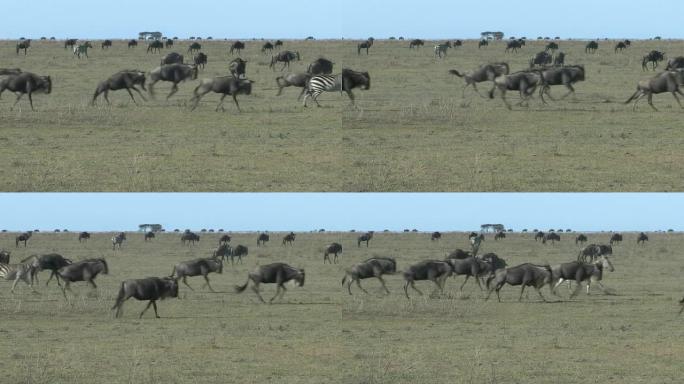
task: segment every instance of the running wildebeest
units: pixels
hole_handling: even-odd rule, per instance
[[[257,242],[257,246],[265,245],[270,239],[270,236],[266,233],[261,233],[258,235]]]
[[[588,240],[587,236],[583,234],[580,234],[576,237],[575,242],[577,244],[583,244],[588,241]]]
[[[46,283],[46,287],[48,285],[52,278],[57,276],[57,271],[66,266],[72,264],[71,260],[63,257],[62,255],[55,253],[51,253],[38,256],[34,255],[22,260],[22,263],[30,263],[33,268],[32,280],[35,280],[38,284],[38,273],[44,270],[49,270],[51,273]],[[57,279],[58,285],[60,281]]]
[[[273,48],[274,50],[274,46],[272,43],[268,42],[264,43],[261,49],[261,52],[264,53],[267,51],[272,52]]]
[[[80,244],[83,241],[87,242],[88,239],[90,239],[91,235],[90,233],[84,231],[84,232],[79,233],[78,240]]]
[[[78,40],[79,39],[66,39],[65,42],[64,47],[65,51],[68,47],[73,49],[73,48],[76,44]]]
[[[494,85],[489,92],[489,98],[493,100],[495,88],[500,90],[502,99],[509,110],[513,109],[505,97],[506,91],[511,90],[515,90],[519,91],[521,101],[516,105],[522,105],[528,98],[532,96],[537,87],[542,84],[542,79],[539,72],[521,71],[506,75],[498,76],[494,81]]]
[[[333,71],[333,62],[327,59],[323,58],[318,58],[310,64],[306,72],[313,75],[326,74],[331,74]]]
[[[291,86],[299,87],[303,88],[297,99],[299,101],[305,93],[307,89],[307,82],[311,79],[312,75],[309,73],[288,73],[283,76],[279,76],[276,78],[276,82],[279,89],[277,95],[278,97],[282,92],[283,88]]]
[[[436,231],[432,233],[431,236],[430,240],[432,241],[441,239],[442,235],[440,232]]]
[[[612,246],[608,245],[590,244],[580,249],[577,260],[582,262],[586,262],[588,260],[592,262],[601,256],[608,255],[612,255]]]
[[[674,58],[668,59],[667,65],[665,70],[668,71],[673,71],[679,69],[684,69],[684,56],[679,56]]]
[[[144,235],[144,241],[146,242],[150,241],[156,237],[154,232],[146,232]]]
[[[149,300],[148,304],[138,317],[141,318],[147,309],[152,305],[154,309],[156,318],[160,318],[157,312],[156,301],[171,297],[178,297],[178,284],[177,280],[169,277],[157,278],[159,277],[150,277],[142,279],[130,279],[121,283],[120,289],[115,303],[111,310],[116,309],[115,317],[119,317],[122,312],[123,303],[131,297],[141,301],[145,300]]]
[[[450,41],[447,41],[446,43],[435,45],[434,50],[435,56],[437,56],[442,59],[442,56],[446,56],[448,48],[451,48],[452,46]]]
[[[453,270],[452,275],[467,275],[463,283],[460,287],[461,292],[470,277],[474,277],[481,290],[483,289],[480,280],[480,278],[491,273],[492,269],[488,263],[476,257],[471,256],[471,257],[464,259],[448,259],[444,260],[451,264]]]
[[[289,243],[292,246],[295,240],[296,235],[292,232],[291,232],[282,238],[282,245],[285,245]]]
[[[453,272],[453,265],[449,262],[438,260],[426,260],[410,266],[403,274],[405,280],[404,289],[407,299],[409,299],[408,290],[409,285],[422,296],[422,292],[415,287],[415,281],[428,280],[432,281],[437,286],[435,292],[438,288],[440,292],[443,292],[443,286],[445,281]]]
[[[245,49],[245,45],[244,43],[240,41],[236,41],[231,45],[230,52],[231,55],[235,52],[239,55],[242,49]]]
[[[179,263],[175,265],[170,277],[174,277],[177,279],[181,279],[186,286],[192,290],[194,290],[187,282],[186,277],[201,276],[205,279],[205,284],[211,292],[215,292],[209,283],[208,274],[212,272],[222,274],[223,268],[223,264],[222,259],[214,258],[201,258]]]
[[[32,234],[33,233],[29,231],[21,234],[15,237],[15,246],[18,247],[20,242],[23,242],[25,247],[27,247],[27,241],[31,238]]]
[[[142,99],[146,101],[145,97],[143,95],[136,85],[140,85],[143,91],[147,91],[145,84],[146,79],[144,71],[134,70],[125,70],[116,73],[100,83],[96,89],[91,102],[91,105],[95,105],[95,101],[100,94],[104,93],[104,97],[108,104],[110,104],[108,97],[109,91],[124,89],[128,92],[135,105],[137,103],[131,91],[131,89],[137,92]]]
[[[224,244],[228,244],[231,240],[231,236],[227,234],[223,234],[219,240],[219,245]]]
[[[161,62],[160,60],[160,65],[175,64],[183,64],[184,60],[184,56],[183,55],[176,52],[170,52],[162,57]]]
[[[471,252],[462,250],[463,249],[455,249],[454,251],[448,254],[446,258],[449,259],[465,259],[473,256]]]
[[[481,39],[478,43],[478,49],[482,49],[480,48],[484,46],[486,47],[489,45],[489,41],[485,39]]]
[[[298,50],[297,52],[287,51],[279,52],[279,53],[272,57],[269,67],[275,71],[275,65],[279,62],[283,63],[283,66],[281,67],[281,71],[285,69],[285,67],[289,67],[290,61],[296,60],[299,61],[300,57]]]
[[[17,284],[20,280],[23,281],[35,292],[35,289],[33,285],[33,278],[32,278],[35,274],[33,265],[30,263],[10,264],[0,263],[0,278],[9,281],[13,281],[11,292],[13,294]]]
[[[198,52],[201,50],[202,46],[200,43],[194,42],[189,47],[187,52],[192,54],[193,53]]]
[[[449,70],[449,73],[464,78],[466,84],[465,85],[462,90],[462,95],[464,98],[466,89],[470,84],[479,95],[479,91],[476,86],[477,83],[488,81],[493,81],[497,76],[506,75],[509,73],[509,68],[508,64],[504,62],[493,63],[482,65],[477,69],[471,72],[460,73],[458,70]]]
[[[104,258],[98,258],[96,259],[89,259],[72,263],[57,270],[56,275],[58,282],[59,282],[60,277],[65,283],[62,289],[63,294],[66,299],[66,289],[70,290],[70,284],[74,282],[83,281],[89,283],[95,290],[97,286],[93,280],[101,273],[108,274],[108,265]]]
[[[598,42],[594,41],[590,41],[585,47],[585,53],[589,53],[591,54],[595,53],[598,48]]]
[[[357,55],[360,55],[361,50],[364,49],[366,50],[366,53],[368,56],[370,47],[372,47],[374,39],[369,39],[361,43],[357,44]]]
[[[46,94],[50,94],[52,89],[52,81],[50,76],[41,76],[28,72],[22,72],[18,74],[8,76],[0,80],[0,96],[6,89],[18,95],[11,109],[13,109],[20,100],[23,95],[28,93],[31,109],[34,110],[32,99],[33,92],[42,92]]]
[[[110,49],[108,48],[112,47],[112,40],[106,39],[108,40],[104,40],[101,44],[101,49]]]
[[[542,239],[542,243],[545,244],[547,243],[545,242],[551,241],[552,244],[555,244],[556,241],[560,241],[561,240],[560,235],[554,232],[550,232],[546,234],[545,234],[543,238]]]
[[[535,234],[534,238],[536,242],[541,239],[543,240],[545,233],[541,231],[537,231]]]
[[[615,244],[615,243],[619,243],[623,241],[623,237],[621,234],[617,233],[616,233],[612,235],[609,242],[611,246]]]
[[[561,51],[556,54],[553,59],[553,65],[556,66],[564,66],[565,64],[565,53]]]
[[[17,75],[21,73],[22,72],[20,68],[0,68],[0,76],[15,75]]]
[[[246,78],[246,65],[247,61],[243,60],[240,58],[236,58],[229,63],[229,70],[232,76],[236,78]]]
[[[87,59],[88,57],[88,50],[89,48],[93,48],[92,44],[88,41],[87,40],[84,44],[80,44],[73,47],[73,54],[79,58],[80,60],[82,55],[84,55]]]
[[[553,100],[554,100],[550,93],[550,87],[554,85],[564,85],[569,91],[560,98],[562,99],[575,92],[573,84],[585,80],[585,70],[583,65],[574,65],[572,66],[547,68],[540,71],[542,78],[542,85],[540,88],[540,97],[543,103],[547,103],[544,99],[544,94],[548,95]]]
[[[613,273],[614,268],[608,257],[602,255],[595,261],[591,263],[587,263],[576,261],[561,264],[551,269],[553,273],[552,282],[552,292],[556,295],[556,288],[561,285],[563,281],[576,281],[576,287],[570,297],[575,297],[580,290],[582,282],[587,282],[587,294],[590,294],[590,287],[592,282],[596,282],[604,293],[605,289],[601,282],[603,274],[603,270],[606,269]]]
[[[374,277],[378,279],[386,293],[390,294],[381,275],[397,273],[396,262],[394,258],[380,257],[375,257],[354,265],[345,271],[345,274],[342,280],[342,285],[347,284],[349,294],[352,295],[351,288],[352,283],[356,282],[357,285],[364,293],[369,294],[360,284],[360,280]]]
[[[193,98],[189,101],[193,102],[193,106],[191,108],[192,111],[197,107],[201,98],[205,95],[210,92],[218,93],[222,94],[219,102],[216,107],[215,111],[218,111],[219,106],[223,112],[225,110],[223,103],[226,96],[231,95],[239,112],[241,110],[236,96],[241,94],[250,95],[252,88],[252,81],[245,79],[239,79],[232,76],[221,76],[210,79],[202,79],[193,92]]]
[[[550,266],[546,265],[537,265],[529,263],[525,263],[514,267],[502,269],[500,269],[487,279],[488,294],[485,300],[489,300],[488,299],[494,289],[497,294],[498,301],[501,301],[499,293],[502,287],[506,284],[514,286],[520,285],[522,286],[518,302],[522,300],[522,296],[526,287],[532,285],[544,302],[546,300],[540,290],[544,285],[548,284],[552,293],[552,271]],[[493,287],[491,284],[493,280]]]
[[[343,91],[347,93],[352,105],[354,105],[355,97],[352,90],[357,87],[363,90],[370,90],[370,76],[368,72],[359,72],[344,68],[340,75],[321,75],[313,76],[308,82],[304,99],[304,106],[306,107],[307,98],[311,97],[320,108],[317,98],[322,92]]]
[[[169,48],[173,46],[174,45],[174,41],[171,39],[166,39],[164,43],[165,47],[165,48]]]
[[[151,53],[160,52],[164,48],[164,44],[160,41],[159,40],[155,40],[148,44],[147,50],[146,52],[148,53],[153,52]]]
[[[137,40],[133,39],[132,39],[128,41],[127,46],[130,50],[131,47],[137,47],[138,45],[138,44]]]
[[[149,92],[152,97],[154,97],[153,85],[159,81],[166,81],[174,83],[170,92],[166,98],[167,100],[178,91],[178,83],[182,82],[188,79],[194,80],[197,79],[198,73],[198,69],[196,65],[178,64],[171,64],[169,65],[163,65],[154,69],[150,73],[150,78],[151,82],[149,85]]]
[[[505,232],[501,231],[499,231],[495,234],[494,239],[495,240],[502,239],[506,238],[506,236]]]
[[[9,264],[10,262],[10,258],[11,252],[7,251],[3,249],[4,250],[0,250],[0,263],[5,264]]]
[[[280,295],[283,296],[286,290],[284,284],[291,280],[297,282],[300,287],[304,285],[305,279],[305,270],[292,267],[284,263],[274,263],[258,267],[254,272],[248,274],[247,282],[243,285],[234,287],[237,293],[242,293],[247,287],[251,279],[253,283],[252,288],[262,302],[265,302],[259,292],[259,284],[273,283],[277,284],[277,289],[276,293],[269,302],[271,302]]]
[[[424,41],[420,39],[413,39],[415,40],[411,40],[409,44],[409,49],[419,48],[423,46],[424,45]]]
[[[544,66],[550,64],[551,64],[553,59],[551,54],[545,51],[541,51],[536,54],[532,59],[531,57],[529,64],[530,68],[532,68],[536,66]]]
[[[122,245],[125,240],[126,240],[126,236],[124,232],[121,232],[115,236],[111,238],[113,250],[115,250],[117,246],[117,244],[120,250]]]
[[[24,50],[24,54],[25,56],[27,55],[27,51],[30,46],[31,40],[29,39],[17,43],[16,46],[16,55],[19,55],[20,50]]]
[[[201,52],[200,52],[192,58],[195,65],[204,69],[204,68],[208,61],[208,57],[205,53]]]
[[[360,245],[362,242],[366,242],[366,246],[368,247],[369,246],[369,242],[372,238],[374,233],[373,231],[369,231],[362,235],[357,238],[357,247],[360,247]]]
[[[518,40],[514,40],[508,41],[505,50],[506,54],[510,51],[517,52],[518,49],[522,48],[522,46],[525,46],[525,41],[520,39]]]
[[[635,93],[630,98],[625,101],[626,104],[634,100],[633,110],[635,110],[637,104],[640,99],[646,96],[649,104],[655,111],[659,110],[653,105],[652,100],[653,95],[670,91],[681,108],[682,106],[677,94],[684,95],[679,87],[684,84],[684,69],[679,69],[675,71],[669,71],[663,72],[648,80],[643,80],[638,82],[637,89]]]
[[[324,251],[324,265],[326,261],[337,264],[338,253],[342,253],[342,245],[338,243],[334,242],[329,245],[328,245]],[[329,255],[331,254],[335,255],[334,256],[333,261],[331,261]]]
[[[188,231],[184,233],[183,234],[180,239],[182,244],[184,245],[195,244],[195,242],[199,242],[200,240],[200,236],[195,233]]]
[[[642,70],[648,70],[648,63],[651,63],[653,72],[656,68],[659,62],[664,60],[666,53],[655,50],[651,50],[647,55],[643,56],[642,63]]]
[[[640,244],[644,245],[646,241],[649,241],[649,239],[647,235],[643,232],[642,231],[639,235],[637,240],[637,244],[642,243]]]

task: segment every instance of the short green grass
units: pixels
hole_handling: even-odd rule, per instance
[[[208,255],[218,242],[218,233],[204,235],[197,246],[181,246],[178,233],[160,234],[156,240],[145,244],[140,233],[132,233],[121,251],[111,251],[110,233],[96,233],[88,243],[78,244],[75,233],[37,233],[26,248],[14,248],[14,234],[0,234],[0,245],[13,252],[13,261],[31,254],[56,251],[75,260],[98,256],[107,257],[111,274],[97,277],[98,290],[76,283],[67,303],[56,285],[44,286],[48,273],[42,273],[37,295],[22,283],[11,296],[8,282],[0,283],[0,310],[3,318],[0,367],[6,382],[47,383],[90,383],[94,381],[117,383],[224,383],[229,382],[268,383],[584,383],[588,380],[609,383],[677,383],[684,373],[680,361],[683,318],[677,316],[682,291],[681,276],[684,270],[678,256],[684,240],[681,234],[649,233],[651,242],[637,247],[635,233],[625,234],[625,241],[614,249],[615,272],[606,274],[604,282],[615,294],[607,296],[598,291],[569,300],[566,286],[560,287],[561,299],[542,291],[551,303],[541,303],[534,292],[518,304],[518,288],[504,287],[501,302],[483,300],[484,295],[472,281],[459,293],[460,277],[447,281],[445,294],[431,298],[411,292],[411,301],[404,298],[401,275],[386,277],[391,294],[385,297],[375,279],[362,282],[370,294],[365,296],[353,286],[353,297],[339,286],[345,267],[372,256],[391,256],[397,258],[400,270],[421,259],[442,257],[455,248],[468,246],[465,233],[445,233],[441,241],[431,242],[427,233],[377,233],[368,247],[356,248],[356,233],[299,233],[293,247],[279,245],[282,234],[274,233],[268,246],[256,248],[256,233],[235,233],[231,243],[249,245],[250,253],[243,265],[226,265],[223,275],[209,275],[217,294],[201,288],[201,278],[190,278],[194,292],[181,285],[180,298],[159,302],[160,320],[149,311],[141,321],[136,317],[146,303],[128,300],[121,319],[114,319],[110,311],[120,281],[127,278],[168,275],[176,262]],[[283,301],[270,305],[260,304],[251,290],[235,295],[233,285],[244,283],[248,270],[273,261],[284,261],[307,270],[305,287],[289,287]],[[527,261],[557,263],[574,259],[577,251],[572,234],[561,234],[562,242],[548,246],[534,241],[531,234],[511,234],[504,240],[487,239],[481,250],[498,253],[512,265]],[[343,243],[344,251],[338,265],[322,264],[322,247],[334,240]],[[588,234],[590,242],[607,242],[609,233]],[[265,285],[262,292],[267,299],[275,292],[274,286]],[[418,287],[428,294],[433,284],[419,281]]]

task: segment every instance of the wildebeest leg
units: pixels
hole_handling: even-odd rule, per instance
[[[187,276],[183,276],[182,281],[187,287],[194,291],[194,289],[190,286],[189,285],[186,280]]]
[[[252,289],[257,295],[262,303],[266,303],[265,302],[263,298],[260,294],[259,289],[259,284],[255,282],[252,287]]]
[[[325,254],[324,255],[324,264],[326,264],[326,260],[332,264],[332,262],[330,260],[329,255]]]
[[[658,109],[653,105],[652,101],[653,93],[649,93],[648,96],[648,104],[654,109],[652,110],[658,111]]]
[[[415,283],[414,281],[410,281],[410,286],[417,292],[422,296],[423,294],[420,290],[415,287]]]
[[[218,110],[220,106],[223,113],[225,110],[224,106],[223,108],[223,104],[225,97],[229,94],[223,94],[220,100],[215,109],[215,111],[219,111]]]
[[[135,105],[136,104],[137,106],[137,102],[136,102],[134,97],[130,89],[131,88],[126,88],[126,89],[129,94],[131,98]]]
[[[535,289],[543,301],[546,302],[546,300],[544,296],[543,296],[539,287],[535,286]]]
[[[506,91],[502,89],[501,91],[501,95],[502,99],[504,102],[507,108],[507,109],[512,110],[512,107],[508,102],[505,96],[506,95]]]
[[[365,293],[368,294],[368,292],[362,287],[360,283],[360,279],[356,279],[356,284],[359,288],[360,289]]]
[[[53,277],[54,276],[56,275],[54,270],[52,270],[50,275],[47,281],[46,282],[46,286],[48,285],[50,281]],[[36,274],[36,282],[38,282],[38,279]]]
[[[346,92],[348,96],[351,101],[351,103],[353,106],[355,102],[355,98],[354,95],[351,90],[351,89],[347,90],[346,91]]]
[[[19,93],[11,109],[13,109],[20,100],[22,98],[23,94],[24,93]]]
[[[527,284],[523,283],[522,286],[519,298],[519,302],[520,300],[521,302],[522,298],[526,285]]]
[[[142,318],[143,315],[149,308],[153,303],[155,301],[151,300],[150,300],[147,305],[140,314],[139,317],[139,319]],[[156,311],[156,304],[155,306],[155,313]]]
[[[88,283],[91,284],[94,289],[97,289],[97,286],[94,281],[93,278],[89,278],[91,279],[88,279]]]
[[[136,91],[143,100],[143,101],[147,101],[141,91],[134,86],[136,85],[134,85],[130,88]],[[144,85],[143,88],[144,90]]]
[[[334,264],[338,264],[337,263],[338,256],[336,252],[334,255],[334,259],[332,260],[334,260]]]
[[[570,297],[571,298],[575,297],[579,292],[581,289],[581,284],[582,280],[578,278],[578,279],[575,280],[577,286],[575,288]],[[589,289],[589,282],[587,286],[587,292]]]
[[[170,93],[168,94],[166,99],[168,100],[170,97],[178,91],[177,83],[175,82],[174,82]]]
[[[559,286],[566,280],[561,277],[557,282],[552,288],[552,293],[557,294],[556,290],[558,286]]]
[[[237,108],[240,113],[241,111],[241,110],[238,103],[237,98],[236,100],[237,94],[233,94],[232,97]]]
[[[573,94],[575,93],[575,89],[573,87],[571,83],[566,83],[565,85],[569,90],[565,95],[560,98],[563,99],[571,94]]]
[[[276,299],[280,294],[282,288],[284,291],[285,287],[281,284],[283,283],[277,283],[277,288],[276,293],[269,301],[269,303],[272,303],[274,299]]]
[[[208,276],[206,275],[204,275],[204,278],[206,282],[206,284],[211,292],[215,292],[211,286],[209,282]]]
[[[381,283],[383,287],[387,294],[391,294],[390,293],[386,286],[384,279],[383,280],[382,276],[376,276]]]
[[[675,99],[680,107],[681,109],[682,107],[682,105],[679,98],[676,93],[676,92],[680,90],[675,90],[677,91],[673,91],[672,93]]]
[[[300,101],[306,90],[306,88],[303,88],[299,95],[297,99],[297,101]],[[282,91],[282,88],[281,89]]]
[[[466,275],[466,277],[463,283],[460,287],[460,291],[462,291],[463,288],[467,282],[470,276],[471,275]],[[479,284],[479,281],[478,282]]]

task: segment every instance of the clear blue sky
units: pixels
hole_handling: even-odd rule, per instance
[[[284,230],[307,231],[322,228],[329,230],[390,230],[417,229],[422,231],[477,230],[482,223],[501,223],[516,230],[559,228],[587,231],[604,230],[684,230],[684,194],[513,194],[479,193],[429,194],[397,193],[375,194],[329,193],[169,194],[154,193],[146,194],[127,193],[115,194],[94,193],[70,194],[19,193],[15,194],[0,194],[1,229],[16,230],[42,229],[97,230],[135,230],[140,223],[158,223],[169,229],[222,228],[233,231]]]
[[[199,2],[172,0],[157,2],[122,0],[109,2],[86,0],[31,0],[27,2],[3,0],[0,38],[13,39],[23,36],[36,38],[43,36],[93,38],[129,38],[144,30],[158,30],[170,36],[212,36],[216,38],[303,38],[310,35],[320,38],[356,38],[397,36],[431,38],[476,38],[483,30],[500,30],[509,35],[533,37],[541,35],[581,38],[613,37],[620,38],[648,38],[658,35],[668,38],[682,38],[681,18],[684,2],[680,0],[627,1],[623,0],[578,0],[562,2],[543,0],[512,1],[508,0],[471,1],[431,0],[416,1],[406,0],[252,0],[240,1],[206,0]]]

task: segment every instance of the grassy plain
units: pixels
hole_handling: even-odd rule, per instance
[[[615,295],[604,295],[596,291],[570,300],[564,285],[559,299],[542,290],[551,303],[541,303],[533,292],[519,304],[517,288],[505,287],[502,292],[503,303],[482,300],[484,295],[472,281],[459,293],[460,277],[447,282],[444,296],[404,298],[400,275],[386,277],[391,294],[384,297],[377,281],[367,280],[362,284],[371,294],[365,295],[353,288],[355,295],[350,297],[339,285],[345,267],[371,256],[396,256],[400,270],[421,259],[443,257],[446,252],[468,244],[464,233],[446,233],[439,242],[431,242],[426,233],[377,233],[369,247],[354,248],[356,233],[299,233],[293,247],[279,245],[281,234],[272,233],[272,243],[257,249],[255,233],[235,233],[232,243],[249,245],[250,254],[243,265],[226,266],[222,275],[209,275],[217,294],[201,288],[200,278],[189,279],[195,291],[180,286],[181,298],[159,302],[160,320],[154,319],[151,312],[137,320],[144,303],[131,300],[124,305],[124,317],[114,320],[110,311],[120,281],[127,278],[168,275],[176,262],[209,255],[220,234],[204,234],[197,246],[181,246],[178,234],[167,233],[146,244],[140,234],[131,234],[121,251],[111,251],[110,233],[96,233],[88,243],[78,244],[75,233],[37,233],[26,248],[14,248],[14,234],[0,234],[0,246],[12,251],[13,261],[35,253],[55,251],[75,260],[104,255],[110,264],[110,274],[97,277],[98,291],[77,283],[68,304],[54,283],[45,288],[46,272],[35,295],[23,283],[12,296],[7,282],[0,282],[0,309],[3,321],[0,342],[2,381],[29,383],[189,383],[504,383],[587,383],[677,383],[684,373],[681,363],[684,318],[676,316],[682,292],[681,275],[684,270],[679,256],[684,240],[681,234],[649,233],[650,243],[637,247],[635,233],[625,234],[625,241],[614,249],[615,272],[606,274],[604,283]],[[231,287],[244,282],[247,273],[257,265],[281,260],[307,270],[306,286],[289,288],[283,301],[270,305],[260,304],[251,290],[237,296]],[[547,246],[535,242],[531,234],[510,234],[506,240],[485,242],[482,250],[496,252],[512,265],[527,261],[557,263],[574,259],[577,249],[569,234],[561,234],[562,242]],[[345,246],[339,265],[322,264],[321,248],[334,240]],[[607,242],[609,233],[588,234],[590,242]],[[420,282],[417,286],[427,294],[432,288],[431,283]],[[266,299],[274,293],[274,286],[263,286]]]

